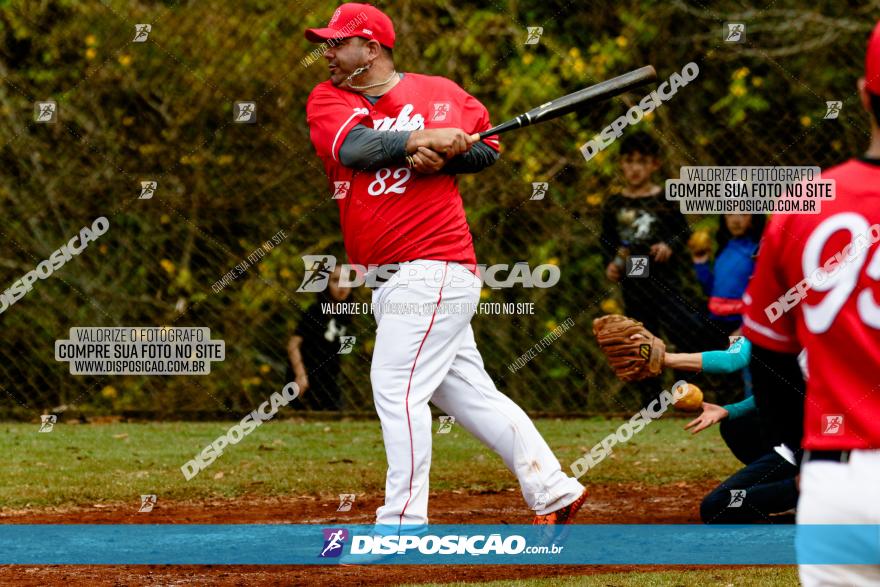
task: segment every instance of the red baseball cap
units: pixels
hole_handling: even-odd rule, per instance
[[[866,57],[865,72],[866,88],[870,93],[880,96],[880,22],[879,20],[869,39]]]
[[[325,28],[312,28],[305,31],[306,39],[314,43],[319,43],[331,39],[339,39],[351,37],[358,37],[375,40],[385,47],[393,48],[396,38],[392,21],[389,17],[377,8],[369,4],[347,3],[338,7]]]

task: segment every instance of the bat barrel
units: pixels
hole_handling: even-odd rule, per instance
[[[548,102],[540,106],[479,134],[481,140],[491,135],[498,134],[539,122],[552,119],[601,101],[609,99],[630,90],[653,81],[657,78],[655,69],[651,66],[645,66]]]
[[[567,95],[536,108],[526,113],[530,118],[532,123],[538,122],[542,120],[555,118],[592,104],[609,99],[628,91],[656,80],[656,72],[653,66],[645,66]]]

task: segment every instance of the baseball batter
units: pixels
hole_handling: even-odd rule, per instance
[[[306,39],[325,44],[330,79],[317,85],[307,100],[307,116],[312,142],[324,164],[333,197],[337,200],[346,250],[352,264],[389,266],[398,271],[372,292],[377,330],[371,370],[374,401],[381,423],[388,463],[385,502],[377,511],[377,525],[427,525],[432,429],[429,401],[439,407],[499,455],[518,479],[527,505],[536,512],[535,523],[569,523],[585,500],[585,490],[578,481],[564,474],[556,458],[524,411],[498,390],[486,372],[470,324],[473,312],[440,312],[441,305],[456,308],[477,306],[481,285],[472,241],[455,174],[477,172],[495,163],[500,146],[497,136],[478,143],[478,132],[491,128],[487,111],[480,102],[447,78],[396,72],[393,57],[395,34],[391,19],[372,5],[349,3],[338,7],[326,28],[306,30]],[[384,310],[391,307],[424,307],[432,311],[411,313]]]
[[[771,219],[761,245],[755,273],[745,295],[744,333],[755,343],[754,353],[763,352],[761,360],[772,362],[776,355],[794,355],[802,346],[806,351],[808,373],[804,423],[804,450],[797,515],[798,524],[880,524],[880,374],[880,187],[880,22],[869,40],[865,76],[858,83],[862,104],[871,114],[871,144],[863,157],[848,161],[821,174],[836,181],[836,200],[823,201],[820,214],[775,216]],[[804,565],[799,566],[803,585],[880,585],[880,565]],[[876,541],[855,537],[842,545],[829,537],[821,546],[823,553],[846,551],[866,560],[876,560]],[[769,312],[765,309],[778,302],[784,295],[788,312]]]

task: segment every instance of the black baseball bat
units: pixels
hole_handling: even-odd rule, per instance
[[[606,100],[653,81],[657,78],[656,72],[653,66],[645,66],[640,68],[550,101],[540,106],[478,134],[481,140],[489,136],[501,134],[516,129],[557,118],[564,115],[592,104]]]

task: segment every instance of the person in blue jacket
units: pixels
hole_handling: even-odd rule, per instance
[[[702,404],[702,413],[684,427],[695,434],[719,422],[722,437],[734,455],[746,465],[705,496],[700,507],[701,520],[707,524],[721,524],[779,522],[793,523],[793,516],[771,518],[771,515],[787,513],[795,508],[798,496],[797,476],[799,469],[794,451],[786,445],[772,446],[761,435],[755,399],[750,393],[743,401],[722,406],[706,402]],[[734,336],[730,346],[727,350],[696,353],[667,353],[664,362],[665,367],[688,371],[701,371],[709,373],[733,373],[747,367],[751,354],[751,343],[744,336]]]
[[[708,300],[709,316],[717,330],[730,334],[740,326],[743,307],[742,297],[755,266],[754,255],[760,240],[765,224],[764,215],[738,214],[724,214],[716,236],[717,248],[714,266],[709,265],[709,251],[702,251],[692,256],[697,277]]]
[[[709,263],[709,250],[691,251],[697,278],[708,300],[709,321],[713,330],[727,337],[741,326],[741,316],[744,306],[742,298],[755,266],[755,255],[765,224],[765,217],[760,214],[723,214],[716,236],[717,250],[713,266]],[[751,395],[751,374],[747,366],[741,371],[746,396]],[[731,382],[724,382],[716,391],[724,395],[729,395],[738,387]]]

